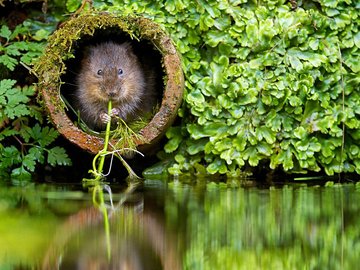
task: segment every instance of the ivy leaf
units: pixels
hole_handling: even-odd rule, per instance
[[[65,150],[61,147],[56,146],[48,150],[48,156],[47,161],[51,166],[62,165],[71,165],[71,161],[68,156]]]
[[[292,11],[289,3],[282,1],[265,1],[261,6],[245,0],[233,1],[201,1],[192,3],[181,0],[171,0],[141,5],[131,1],[115,3],[112,8],[123,8],[138,13],[148,12],[150,16],[169,30],[179,51],[182,55],[184,72],[186,77],[186,93],[180,113],[182,118],[165,147],[165,151],[171,153],[171,173],[204,171],[204,166],[208,173],[223,173],[230,174],[245,167],[270,164],[270,168],[280,168],[288,172],[304,173],[319,170],[318,163],[326,173],[332,174],[338,171],[359,171],[360,158],[356,148],[350,145],[360,145],[360,107],[358,90],[360,81],[358,74],[360,70],[359,62],[360,34],[358,30],[359,19],[358,12],[360,5],[355,1],[322,0],[302,6]],[[345,150],[343,162],[336,159],[340,154],[341,145]],[[346,140],[342,143],[343,123],[346,129]],[[103,4],[104,11],[109,7]]]

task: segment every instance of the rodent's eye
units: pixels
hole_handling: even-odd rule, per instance
[[[118,69],[118,75],[123,75],[123,70],[122,69]]]
[[[103,74],[103,70],[101,69],[100,68],[97,72],[98,75],[102,76]]]

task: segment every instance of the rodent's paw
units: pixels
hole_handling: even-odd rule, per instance
[[[112,118],[114,116],[119,116],[120,112],[121,111],[117,108],[112,108],[111,113]]]
[[[102,123],[106,123],[105,124],[109,122],[111,119],[111,117],[106,113],[104,112],[100,114],[100,121],[101,119]]]

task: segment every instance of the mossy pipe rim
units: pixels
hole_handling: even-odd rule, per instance
[[[39,79],[38,87],[44,103],[52,121],[55,125],[58,131],[66,138],[81,148],[94,154],[99,152],[103,146],[103,138],[85,132],[76,126],[68,116],[65,111],[65,105],[60,95],[61,77],[66,71],[65,61],[73,57],[73,51],[75,42],[86,36],[93,36],[96,31],[105,30],[111,28],[119,29],[119,32],[129,35],[132,39],[145,40],[150,41],[160,53],[165,77],[163,95],[159,109],[148,124],[140,131],[143,138],[142,140],[134,139],[138,149],[146,152],[152,145],[157,143],[171,125],[176,117],[178,109],[181,103],[184,89],[184,77],[181,65],[180,57],[171,39],[168,35],[158,24],[147,18],[133,15],[126,16],[100,12],[84,14],[68,20],[57,30],[52,35],[48,40],[48,44],[43,55],[39,60],[34,67],[34,71],[37,75]],[[116,146],[116,140],[110,143]]]

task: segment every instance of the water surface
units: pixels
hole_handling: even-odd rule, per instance
[[[200,180],[190,184],[173,181],[148,180],[134,191],[125,193],[125,188],[111,186],[113,207],[109,195],[105,196],[109,217],[109,242],[102,212],[92,198],[92,192],[80,185],[31,184],[20,186],[0,185],[0,269],[357,269],[360,261],[360,188],[353,184],[309,187],[305,185],[290,185],[270,188],[242,187],[236,183],[217,183]]]

